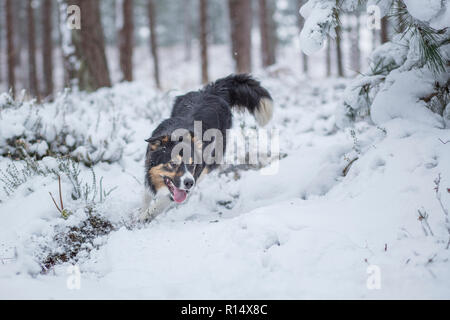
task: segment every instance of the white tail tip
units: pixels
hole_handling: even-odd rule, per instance
[[[258,124],[262,127],[266,125],[272,118],[273,114],[273,102],[271,99],[267,98],[262,98],[259,103],[258,108],[254,111],[254,116]]]

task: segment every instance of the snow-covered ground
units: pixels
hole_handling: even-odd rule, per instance
[[[274,118],[266,129],[279,129],[281,158],[278,173],[264,176],[257,170],[230,172],[215,171],[204,179],[186,203],[160,216],[148,225],[135,224],[135,220],[141,201],[146,139],[161,119],[168,116],[173,97],[197,86],[197,68],[181,62],[173,67],[173,74],[164,80],[166,92],[156,92],[146,80],[122,84],[90,94],[74,93],[46,105],[39,111],[44,127],[54,123],[55,132],[73,132],[71,143],[101,144],[110,137],[114,142],[104,148],[122,152],[121,161],[99,162],[93,166],[98,181],[102,176],[104,189],[117,188],[103,201],[94,207],[95,212],[114,224],[115,230],[94,240],[94,249],[81,251],[77,264],[80,271],[80,289],[69,290],[74,274],[70,272],[69,263],[58,264],[43,275],[40,264],[45,255],[59,250],[55,235],[58,231],[79,225],[86,217],[84,200],[71,200],[69,179],[62,177],[62,193],[65,207],[73,212],[66,221],[57,210],[48,193],[58,196],[58,181],[51,176],[31,176],[9,196],[0,190],[0,298],[42,298],[46,299],[97,298],[211,299],[224,298],[252,299],[371,298],[450,298],[450,253],[444,213],[436,196],[435,180],[441,176],[439,193],[444,208],[450,208],[450,142],[450,130],[436,128],[410,120],[394,119],[377,126],[366,122],[357,122],[352,128],[340,129],[336,126],[336,109],[341,103],[348,81],[343,79],[313,80],[298,76],[291,60],[286,61],[266,73],[257,71],[255,75],[272,94],[275,102]],[[22,125],[30,107],[26,102],[20,109],[9,108],[0,111],[0,140],[32,130],[33,126],[28,123]],[[230,62],[213,63],[212,78],[225,75],[231,68]],[[235,115],[234,126],[253,127],[254,121],[250,115]],[[90,184],[91,171],[81,166],[83,180]],[[11,160],[0,156],[0,167],[4,172]],[[41,163],[53,167],[56,162],[50,158],[44,158]],[[419,219],[418,210],[428,213],[428,219]]]

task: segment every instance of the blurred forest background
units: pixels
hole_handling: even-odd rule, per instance
[[[120,81],[151,80],[153,85],[164,90],[177,86],[196,85],[210,81],[225,74],[219,74],[217,70],[233,72],[250,72],[263,69],[270,73],[291,72],[314,78],[329,77],[350,77],[362,72],[368,65],[367,61],[369,53],[380,44],[388,41],[390,36],[397,25],[383,17],[379,30],[366,28],[366,6],[350,13],[340,11],[336,38],[330,40],[320,53],[309,57],[301,53],[299,35],[304,22],[298,10],[306,0],[73,0],[0,0],[0,90],[35,98],[42,101],[51,100],[55,93],[66,87],[77,87],[81,90],[92,91],[102,87],[108,87]],[[81,10],[81,30],[72,30],[67,26],[68,8],[76,4]],[[197,72],[197,83],[183,83],[184,72]],[[222,64],[228,64],[230,68],[224,68]]]

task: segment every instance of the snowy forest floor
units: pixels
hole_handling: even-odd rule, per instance
[[[281,67],[277,72],[255,74],[272,94],[275,102],[274,118],[267,128],[279,129],[282,158],[279,164],[279,173],[264,176],[257,170],[224,171],[216,170],[202,181],[186,203],[160,216],[146,226],[134,222],[142,201],[145,140],[158,123],[170,114],[170,104],[174,96],[186,92],[186,88],[166,93],[155,92],[146,82],[125,83],[90,94],[75,93],[43,106],[41,116],[49,121],[56,121],[54,115],[62,101],[70,101],[71,114],[66,125],[76,127],[90,121],[101,123],[94,129],[88,126],[85,133],[94,136],[113,133],[123,138],[120,161],[99,162],[93,166],[97,181],[102,177],[103,188],[115,188],[108,197],[90,209],[113,225],[113,231],[93,237],[80,250],[76,261],[81,273],[81,289],[72,291],[67,288],[69,262],[53,265],[45,273],[41,273],[43,257],[63,251],[57,235],[83,223],[88,217],[85,201],[70,199],[71,182],[64,176],[62,180],[62,194],[65,205],[72,213],[66,221],[56,209],[48,192],[58,198],[58,182],[54,177],[37,175],[30,176],[10,195],[0,192],[0,298],[58,298],[67,299],[99,298],[212,299],[228,298],[249,299],[374,298],[450,298],[450,264],[449,235],[445,225],[445,216],[437,197],[437,193],[444,207],[450,207],[450,142],[450,130],[441,130],[399,119],[390,121],[380,128],[366,122],[357,122],[353,128],[338,129],[335,124],[335,110],[349,81],[344,79],[312,80],[301,78]],[[27,116],[13,108],[2,110],[0,121],[4,127]],[[252,127],[255,121],[248,115],[235,115],[234,127]],[[81,166],[81,178],[90,183],[91,169]],[[4,173],[11,160],[0,156],[0,168]],[[54,167],[54,160],[48,157],[38,162]],[[419,219],[418,210],[428,213],[427,219]],[[342,171],[356,158],[345,176]],[[434,181],[441,176],[438,193]],[[100,121],[100,111],[109,114]]]

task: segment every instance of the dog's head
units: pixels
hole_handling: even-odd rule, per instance
[[[172,141],[170,136],[166,135],[165,136],[155,137],[146,140],[148,143],[146,164],[147,176],[147,183],[155,194],[164,193],[168,193],[173,201],[177,203],[181,203],[185,201],[195,185],[201,165],[195,165],[193,155],[186,153],[187,148],[194,148],[193,139],[189,138],[189,143],[182,139],[176,141]]]

